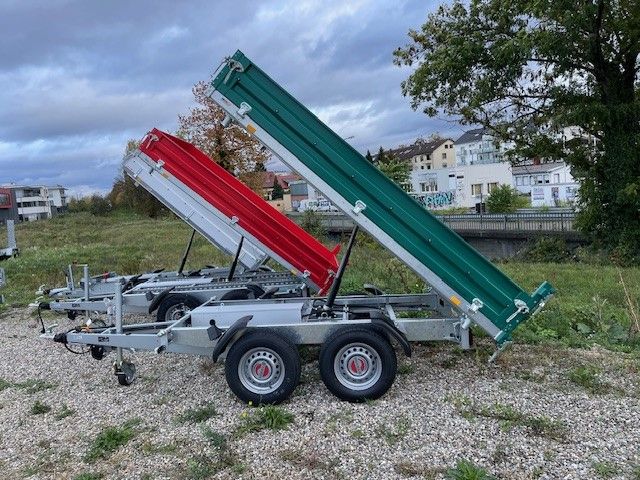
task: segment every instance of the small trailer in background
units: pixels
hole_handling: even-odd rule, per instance
[[[322,380],[333,394],[350,402],[379,398],[392,386],[397,370],[395,344],[407,355],[411,355],[411,341],[448,341],[468,349],[471,343],[470,328],[475,323],[497,343],[494,357],[510,343],[512,334],[516,327],[544,306],[555,290],[545,281],[533,294],[528,294],[403,191],[240,52],[227,60],[211,84],[209,96],[227,112],[223,126],[240,126],[266,146],[272,153],[309,181],[323,195],[354,220],[356,225],[335,275],[330,276],[326,295],[309,298],[254,298],[231,300],[214,298],[172,322],[124,325],[122,321],[122,294],[114,296],[114,324],[104,327],[80,327],[56,334],[51,327],[43,336],[65,345],[76,344],[88,346],[94,359],[102,359],[109,351],[116,350],[115,370],[120,383],[127,385],[135,379],[135,367],[124,359],[123,350],[130,349],[202,355],[217,360],[225,356],[225,375],[230,388],[241,400],[255,404],[278,403],[289,397],[299,382],[301,366],[298,345],[320,345],[319,368]],[[363,228],[428,283],[430,290],[424,294],[388,295],[370,286],[367,295],[338,296],[338,292],[359,228]],[[201,175],[201,165],[192,164],[178,170],[157,162],[138,171],[164,178],[179,178],[184,184]],[[148,146],[162,140],[151,135],[143,142]],[[237,220],[251,223],[251,210]],[[233,193],[222,189],[215,193],[222,196]]]
[[[89,276],[89,267],[85,265],[81,283],[76,289],[71,267],[67,275],[68,285],[66,289],[50,290],[48,295],[55,295],[54,301],[40,303],[38,307],[68,313],[71,318],[79,312],[107,312],[109,308],[105,299],[113,299],[117,288],[123,283],[123,313],[151,313],[157,310],[158,321],[169,321],[212,298],[225,299],[308,296],[310,292],[325,293],[337,268],[336,251],[331,251],[193,146],[155,128],[144,139],[139,149],[124,160],[124,171],[215,246],[235,257],[229,268],[209,268],[186,274],[182,273],[193,235],[177,272],[160,272],[130,277],[109,276],[101,280]],[[278,263],[286,270],[277,273],[264,265],[269,258]]]

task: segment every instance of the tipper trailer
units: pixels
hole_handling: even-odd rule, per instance
[[[215,359],[225,356],[225,374],[230,388],[243,402],[276,403],[288,398],[299,381],[300,367],[297,345],[320,344],[319,372],[327,388],[340,398],[353,401],[378,398],[391,387],[396,373],[396,355],[391,343],[396,343],[410,356],[412,341],[442,340],[457,343],[463,348],[470,347],[470,328],[474,323],[487,332],[499,348],[493,358],[510,342],[513,329],[544,306],[555,290],[545,281],[533,294],[528,294],[414,200],[238,51],[224,62],[207,94],[228,113],[222,125],[239,124],[357,223],[327,296],[312,298],[257,299],[226,301],[213,299],[174,322],[123,326],[116,305],[115,325],[95,330],[79,328],[48,337],[65,344],[74,342],[90,346],[93,358],[101,358],[110,350],[117,350],[116,371],[120,383],[127,384],[134,380],[135,368],[122,359],[122,348],[132,348],[203,355]],[[430,292],[416,295],[386,295],[372,288],[369,295],[337,296],[358,228],[362,227],[430,285]],[[400,312],[426,313],[427,318],[412,318]]]
[[[82,294],[75,298],[64,298],[39,304],[40,308],[69,313],[73,317],[76,312],[105,312],[109,309],[107,300],[113,299],[117,286],[124,281],[123,311],[127,313],[151,313],[157,309],[158,320],[168,321],[214,297],[219,299],[291,296],[306,296],[311,292],[325,293],[337,269],[336,250],[331,251],[192,145],[178,138],[154,128],[142,141],[139,148],[124,160],[124,171],[214,245],[235,257],[230,268],[199,271],[197,275],[150,274],[143,283],[139,277],[111,277],[99,282],[92,281],[85,264]],[[277,272],[263,265],[270,258],[285,268],[285,272]],[[68,277],[73,275],[71,268]]]

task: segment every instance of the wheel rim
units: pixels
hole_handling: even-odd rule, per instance
[[[280,355],[270,348],[260,347],[247,351],[242,357],[238,366],[238,372],[239,378],[243,386],[250,391],[257,394],[267,394],[276,391],[282,384],[284,380],[284,365]]]
[[[191,308],[184,304],[180,303],[172,306],[168,308],[165,314],[165,321],[175,321],[181,318],[185,315],[191,311]]]
[[[382,372],[382,363],[379,355],[377,351],[369,345],[362,343],[350,343],[339,350],[334,359],[334,372],[339,382],[344,386],[350,389],[359,391],[369,389],[380,379]]]

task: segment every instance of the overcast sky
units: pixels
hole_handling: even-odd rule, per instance
[[[0,0],[0,183],[63,184],[75,194],[108,191],[118,172],[124,146],[128,138],[140,138],[153,126],[171,131],[177,127],[177,115],[186,113],[193,104],[191,88],[198,80],[207,80],[222,58],[238,48],[335,130],[361,151],[394,146],[436,132],[459,137],[463,129],[453,122],[431,118],[411,110],[408,99],[402,97],[399,84],[410,72],[392,65],[392,51],[407,42],[407,29],[419,27],[438,2],[363,0],[319,1],[296,0],[276,2],[195,0],[187,2],[162,1]]]

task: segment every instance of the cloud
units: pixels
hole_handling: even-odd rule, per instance
[[[173,131],[177,125],[177,116],[192,107],[191,87],[198,81],[208,79],[222,58],[239,48],[344,138],[361,151],[403,143],[435,131],[460,134],[460,128],[446,120],[432,119],[412,110],[400,91],[400,83],[410,72],[392,65],[392,50],[405,43],[408,29],[420,26],[436,2],[364,0],[349,1],[287,0],[279,2],[215,1],[196,0],[183,5],[169,0],[126,2],[87,2],[79,0],[4,0],[0,6],[0,29],[3,33],[0,56],[0,182],[62,184],[81,194],[107,190],[117,175],[126,140],[140,137],[153,126]]]

